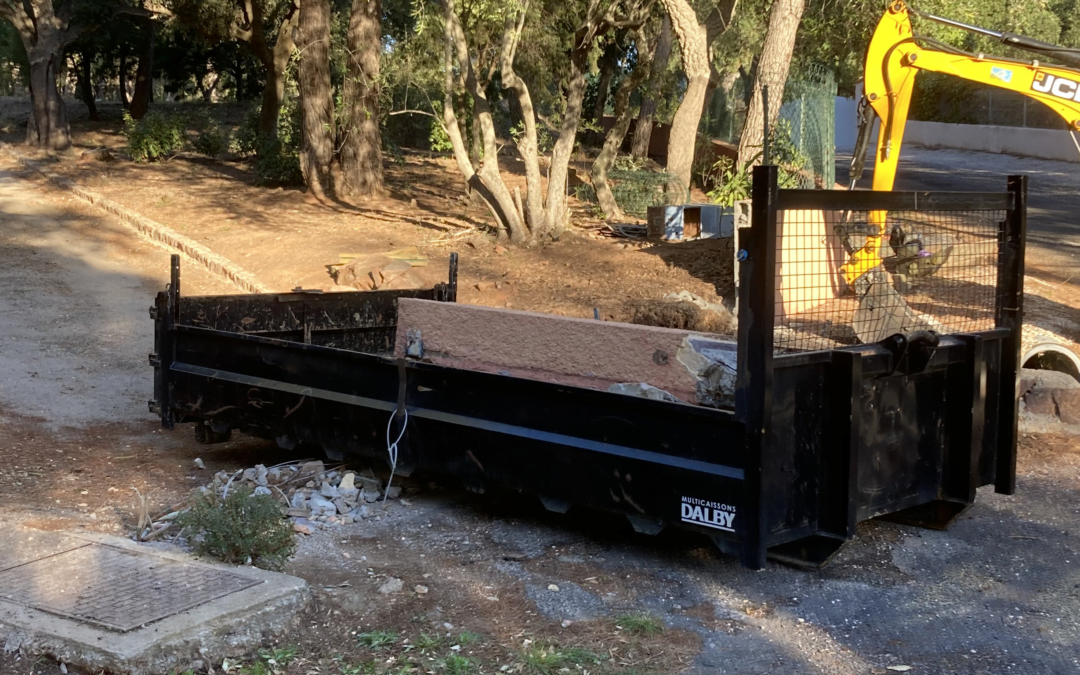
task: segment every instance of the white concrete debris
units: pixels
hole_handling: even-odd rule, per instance
[[[348,524],[370,517],[369,505],[384,498],[399,499],[403,488],[395,486],[385,489],[381,480],[369,469],[359,472],[327,468],[321,460],[271,467],[260,465],[232,473],[222,471],[217,473],[210,484],[199,489],[206,493],[213,492],[221,496],[241,485],[249,487],[254,493],[274,496],[281,502],[294,522],[296,531],[307,534],[319,527]]]

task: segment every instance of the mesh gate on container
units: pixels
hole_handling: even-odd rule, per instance
[[[775,345],[776,353],[825,349],[881,340],[895,333],[924,329],[947,334],[993,329],[998,289],[1000,223],[1006,218],[1006,210],[833,211],[804,209],[779,211],[777,218]],[[883,263],[849,286],[839,269],[848,261],[850,251],[860,249],[884,217],[884,231],[879,252]]]

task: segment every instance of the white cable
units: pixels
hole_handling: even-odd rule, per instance
[[[1071,129],[1069,132],[1070,133],[1070,137],[1073,141],[1074,144],[1079,152],[1080,152],[1080,142],[1078,142],[1074,133]]]
[[[393,422],[396,416],[396,410],[388,422],[386,434],[388,456],[391,467],[391,474],[389,478],[384,492],[383,503],[386,501],[392,481],[396,469],[398,453],[398,444],[402,439],[405,432],[408,420],[408,410],[403,408],[404,416],[401,430],[396,440],[391,443],[390,436]]]

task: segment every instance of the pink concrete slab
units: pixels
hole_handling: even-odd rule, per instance
[[[603,390],[616,383],[646,383],[666,391],[685,402],[696,403],[701,358],[689,358],[689,337],[701,335],[686,331],[468,305],[402,298],[399,302],[396,356],[406,354],[407,335],[418,331],[423,342],[423,360],[443,365]]]

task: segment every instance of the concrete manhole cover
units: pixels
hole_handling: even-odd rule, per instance
[[[131,553],[111,546],[90,544],[0,572],[0,599],[119,631],[125,632],[263,582],[213,568]]]

